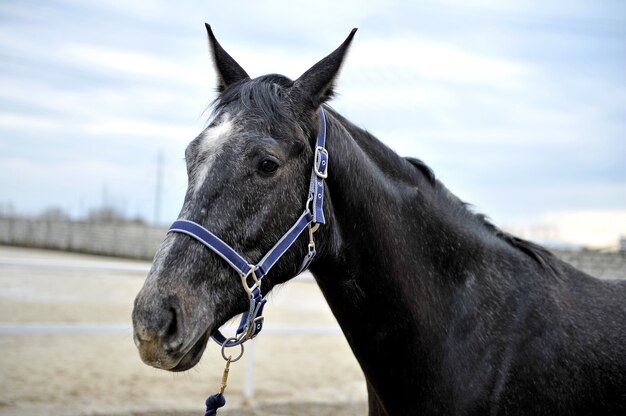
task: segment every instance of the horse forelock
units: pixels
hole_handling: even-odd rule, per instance
[[[275,74],[271,74],[248,80],[233,85],[221,93],[216,99],[213,104],[214,112],[220,112],[227,108],[232,111],[247,110],[255,110],[259,116],[271,123],[277,123],[284,120],[293,118],[293,103],[288,93],[288,89],[292,86],[293,81],[281,75]]]
[[[276,74],[269,74],[250,80],[244,80],[230,86],[218,95],[212,104],[212,117],[216,117],[225,112],[233,115],[236,126],[236,133],[242,133],[250,138],[250,133],[265,135],[277,140],[295,145],[292,149],[301,149],[307,138],[314,138],[317,133],[316,128],[319,124],[318,118],[310,116],[298,95],[292,92],[293,81],[284,76]]]

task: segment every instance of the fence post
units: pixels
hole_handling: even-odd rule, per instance
[[[251,340],[248,350],[247,358],[246,363],[246,371],[244,389],[244,395],[245,399],[249,401],[253,398],[254,394],[254,374],[256,362],[256,340]]]

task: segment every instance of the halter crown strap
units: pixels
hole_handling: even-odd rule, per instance
[[[250,263],[233,248],[217,236],[199,224],[185,219],[178,219],[171,226],[167,233],[176,232],[185,234],[199,241],[222,258],[234,269],[239,273],[244,289],[248,295],[250,300],[249,310],[243,314],[236,337],[226,338],[218,329],[212,334],[212,338],[219,344],[228,347],[235,346],[255,337],[262,330],[263,320],[262,312],[266,301],[261,294],[261,281],[278,261],[295,242],[305,229],[309,228],[309,250],[297,274],[309,267],[316,253],[313,237],[314,230],[311,225],[325,224],[325,219],[323,211],[324,181],[328,175],[329,154],[325,147],[326,137],[326,120],[324,110],[320,107],[321,128],[316,140],[313,165],[307,202],[304,211],[294,224],[265,255],[256,265]],[[247,284],[251,280],[251,285]]]
[[[324,185],[324,180],[328,175],[328,170],[329,154],[325,147],[326,141],[326,120],[323,108],[320,107],[321,128],[316,140],[314,163],[311,179],[309,194],[309,199],[313,200],[313,222],[317,224],[325,224],[325,219],[323,211]]]

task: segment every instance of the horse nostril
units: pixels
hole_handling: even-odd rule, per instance
[[[179,321],[181,318],[180,314],[175,307],[170,307],[169,311],[170,319],[165,330],[162,340],[164,350],[170,352],[174,352],[178,350],[182,344],[182,340],[180,336],[180,323]]]
[[[177,313],[175,308],[171,307],[169,311],[170,313],[170,320],[165,331],[164,336],[164,340],[168,340],[177,336],[178,331],[178,325],[177,320],[178,318]]]
[[[159,302],[152,302],[145,306],[140,304],[133,310],[134,337],[135,346],[144,354],[173,354],[179,352],[183,343],[183,318],[180,307],[179,300],[174,296],[162,297]]]

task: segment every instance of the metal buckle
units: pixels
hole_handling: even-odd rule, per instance
[[[254,320],[250,322],[248,326],[247,326],[245,332],[244,330],[243,335],[241,338],[245,341],[252,339],[257,335],[255,334],[254,333],[255,329]]]
[[[329,160],[329,155],[327,150],[321,146],[317,146],[315,150],[314,167],[315,174],[322,179],[326,179],[328,176],[328,165],[327,161]],[[323,167],[324,173],[317,167],[321,159],[320,154],[325,154],[326,158],[322,162],[326,162],[326,165],[324,169]]]
[[[317,230],[318,229],[320,224],[316,223],[313,227],[310,222],[308,225],[309,237],[309,243],[308,245],[309,255],[314,252],[315,252],[315,247],[316,249],[314,238],[314,234]]]
[[[262,315],[257,317],[252,321],[252,326],[251,324],[252,329],[250,339],[254,338],[260,333],[262,326],[264,322],[264,318]]]
[[[257,328],[260,322],[261,328],[264,321],[264,316],[260,315],[249,321],[248,325],[245,327],[243,332],[237,337],[237,341],[245,342],[245,341],[253,339],[260,333],[260,328],[258,331]]]
[[[256,288],[260,287],[260,281],[257,277],[255,273],[256,269],[256,265],[249,264],[250,269],[247,274],[240,274],[240,278],[245,291],[248,294],[249,298],[253,298],[253,292]],[[253,282],[252,286],[248,286],[248,277],[252,277]]]

